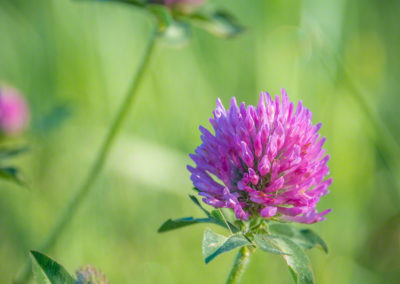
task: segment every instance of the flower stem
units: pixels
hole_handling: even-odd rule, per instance
[[[254,248],[245,246],[243,246],[239,251],[236,256],[231,270],[227,280],[225,284],[235,284],[239,283],[241,277],[249,261],[251,253],[253,252]]]
[[[86,178],[80,188],[67,204],[47,238],[39,248],[40,251],[45,252],[49,250],[54,246],[58,239],[74,216],[82,203],[93,187],[95,181],[103,167],[109,154],[114,141],[130,110],[136,96],[138,86],[149,63],[155,44],[157,33],[157,28],[155,28],[150,36],[150,38],[140,62],[138,68],[130,86],[126,96],[105,138],[94,162]],[[23,283],[30,279],[31,272],[30,265],[27,265],[14,283]]]

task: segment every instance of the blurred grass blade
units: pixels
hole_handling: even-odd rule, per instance
[[[283,251],[289,253],[289,255],[283,255],[283,259],[284,258],[291,271],[295,281],[298,284],[312,284],[314,283],[312,271],[310,262],[307,256],[301,247],[294,242],[290,239],[284,236],[280,236],[272,235],[271,237],[277,246]]]
[[[274,244],[272,240],[274,239],[269,236],[270,235],[262,234],[256,234],[254,237],[254,239],[258,247],[262,250],[269,253],[281,255],[282,254],[289,254],[282,251],[275,245]]]
[[[203,255],[206,264],[213,260],[217,256],[223,253],[227,252],[236,248],[248,245],[252,245],[250,241],[244,236],[238,234],[227,237],[220,235],[214,232],[210,229],[206,229],[203,239],[202,248]]]
[[[30,252],[32,260],[33,270],[35,274],[36,280],[38,284],[43,284],[47,283],[56,284],[74,284],[74,278],[67,272],[65,268],[47,256],[39,252],[35,251]]]
[[[303,248],[306,249],[311,249],[316,246],[320,247],[326,253],[328,253],[328,249],[327,245],[323,239],[317,234],[313,231],[309,229],[299,229],[292,226],[288,224],[282,224],[276,223],[278,224],[270,224],[267,229],[272,233],[276,235],[286,236]]]

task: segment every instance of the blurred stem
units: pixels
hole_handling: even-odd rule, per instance
[[[153,30],[135,75],[130,86],[126,96],[119,110],[97,155],[97,157],[90,170],[84,182],[77,192],[68,203],[56,222],[48,237],[39,248],[40,252],[45,252],[52,248],[56,243],[60,236],[79,208],[92,188],[94,183],[105,163],[116,137],[120,130],[123,123],[128,115],[137,93],[137,89],[150,60],[152,52],[154,48],[157,35],[157,26]],[[31,273],[30,265],[27,265],[24,270],[14,282],[15,283],[22,283],[29,280]]]
[[[235,284],[239,283],[241,277],[249,261],[251,253],[253,252],[254,248],[245,246],[243,246],[239,251],[236,256],[230,273],[227,280],[226,284]]]

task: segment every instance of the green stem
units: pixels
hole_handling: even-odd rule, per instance
[[[156,39],[156,33],[157,29],[155,29],[151,35],[150,40],[147,45],[133,80],[130,86],[127,94],[119,110],[97,155],[97,157],[82,185],[73,197],[72,197],[59,217],[48,237],[39,248],[40,251],[45,252],[52,248],[68,224],[76,213],[82,203],[88,195],[106,160],[109,155],[112,146],[118,133],[130,110],[136,96],[137,89],[150,60],[152,52],[154,48]],[[29,264],[20,275],[13,283],[20,283],[25,282],[30,279],[31,272]]]
[[[249,261],[251,253],[253,252],[253,248],[244,246],[239,251],[236,256],[231,270],[227,280],[225,284],[235,284],[239,283],[241,277]]]

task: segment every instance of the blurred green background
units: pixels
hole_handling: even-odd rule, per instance
[[[198,124],[209,126],[208,121],[218,96],[227,106],[231,96],[251,104],[257,103],[259,91],[278,93],[283,86],[293,101],[301,100],[314,113],[313,122],[323,122],[322,134],[327,137],[326,147],[331,155],[329,164],[334,181],[330,194],[321,200],[318,209],[334,208],[326,221],[312,226],[328,243],[331,252],[327,256],[320,250],[309,251],[317,283],[400,283],[400,118],[398,110],[400,103],[400,31],[399,27],[400,1],[358,0],[315,1],[276,0],[209,0],[215,5],[231,10],[248,29],[236,38],[228,40],[218,39],[198,29],[193,29],[192,40],[183,48],[171,48],[162,42],[158,42],[129,118],[94,189],[54,248],[48,253],[72,272],[83,264],[91,264],[102,269],[112,283],[224,283],[235,252],[224,254],[208,265],[204,264],[201,253],[202,225],[160,235],[155,232],[164,219],[202,214],[187,198],[192,186],[185,167],[190,161],[188,156],[200,142]],[[63,207],[83,180],[115,113],[125,94],[149,37],[153,19],[146,13],[128,5],[57,0],[0,0],[0,80],[19,88],[27,97],[32,109],[31,131],[12,143],[30,145],[30,151],[14,161],[23,171],[29,184],[28,190],[6,182],[0,181],[0,283],[10,283],[27,258],[29,250],[37,248],[54,224]],[[293,283],[283,258],[256,251],[243,278],[243,283]]]

